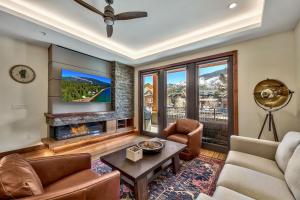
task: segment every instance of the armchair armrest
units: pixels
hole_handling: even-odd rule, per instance
[[[195,200],[217,200],[215,199],[214,198],[202,193],[197,197],[197,199]]]
[[[91,155],[89,154],[75,154],[71,155],[65,155],[46,157],[30,160],[29,161],[39,177],[44,187],[61,179],[65,177],[83,170],[90,169],[91,167]]]
[[[257,156],[273,160],[275,160],[275,156],[277,148],[279,144],[279,142],[268,141],[266,140],[261,140],[252,138],[237,136],[231,136],[231,150],[246,153]]]
[[[169,136],[176,132],[176,123],[173,123],[171,124],[166,128],[163,130],[162,135],[167,138]]]
[[[199,127],[194,130],[188,134],[188,147],[191,152],[195,152],[199,151],[201,144],[201,140],[203,128],[203,124],[200,124]]]
[[[34,196],[20,199],[23,200],[63,200],[78,199],[95,200],[93,199],[102,200],[120,200],[120,174],[117,170],[110,173],[102,176],[98,178],[82,184],[55,192],[47,192],[41,195]]]

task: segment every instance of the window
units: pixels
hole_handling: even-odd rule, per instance
[[[186,76],[186,68],[180,68],[178,69],[168,70],[167,73],[167,91],[166,95],[167,103],[166,107],[167,115],[167,122],[168,126],[171,123],[175,122],[177,119],[182,118],[186,118],[186,108],[187,103],[186,98],[187,97],[186,82],[187,77]]]

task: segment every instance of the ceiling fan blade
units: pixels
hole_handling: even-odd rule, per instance
[[[115,15],[115,20],[128,20],[132,19],[139,18],[147,17],[148,15],[148,13],[146,12],[125,12],[123,13],[122,13]]]
[[[80,0],[73,0],[82,6],[100,15],[103,17],[104,17],[104,14],[100,11],[94,7],[85,2],[86,1]]]
[[[110,37],[112,36],[113,32],[113,26],[111,25],[107,25],[106,27],[107,33],[107,37],[111,38]]]

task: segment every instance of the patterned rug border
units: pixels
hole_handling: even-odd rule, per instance
[[[221,166],[220,167],[216,173],[216,177],[213,183],[214,187],[214,189],[210,191],[207,195],[212,196],[215,191],[217,182],[223,168],[225,164],[225,160],[220,159],[207,156],[203,155],[200,155],[196,158],[202,158],[200,159],[204,158],[206,162],[212,162],[212,161],[217,163]]]

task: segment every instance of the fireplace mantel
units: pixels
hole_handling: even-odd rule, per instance
[[[111,120],[116,118],[114,110],[109,112],[91,112],[71,113],[67,113],[57,114],[45,113],[46,121],[49,126],[54,126],[52,127],[58,126],[62,126],[74,124],[88,123],[92,122],[105,121]]]

